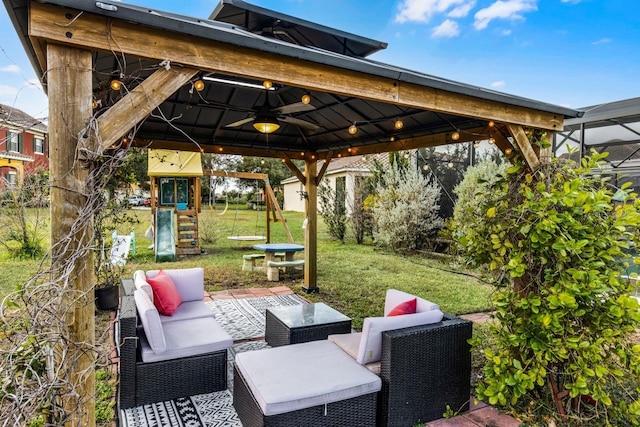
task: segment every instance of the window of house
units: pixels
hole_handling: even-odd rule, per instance
[[[22,146],[22,135],[16,132],[11,131],[7,131],[7,151],[10,151],[21,152]]]
[[[34,153],[44,154],[44,139],[42,138],[35,137],[34,140]]]
[[[9,188],[13,188],[16,186],[17,176],[16,172],[8,172],[7,177],[6,175],[7,183],[7,184]]]

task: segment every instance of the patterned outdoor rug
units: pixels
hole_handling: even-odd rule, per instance
[[[266,308],[303,304],[307,302],[296,295],[284,295],[280,296],[275,296],[252,298],[221,300],[215,300],[206,303],[215,314],[216,321],[235,341],[239,340],[259,338],[264,336],[265,326],[265,312]]]

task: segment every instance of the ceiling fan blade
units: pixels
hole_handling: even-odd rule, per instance
[[[288,114],[300,112],[311,111],[317,109],[313,105],[309,104],[305,104],[301,102],[290,104],[279,107],[273,108],[272,111],[282,114]]]
[[[212,101],[205,102],[207,103],[201,102],[194,105],[200,107],[216,109],[227,109],[235,111],[241,111],[252,112],[256,110],[254,108],[250,108],[228,104]]]
[[[238,127],[255,120],[255,117],[249,117],[244,119],[225,125],[224,127],[228,128],[233,127]]]
[[[279,115],[278,120],[298,126],[307,129],[314,131],[319,130],[320,126],[314,123],[303,120],[297,118],[286,116],[280,116]]]

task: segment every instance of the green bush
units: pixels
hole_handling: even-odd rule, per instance
[[[555,159],[531,173],[518,162],[486,192],[480,215],[467,217],[466,233],[459,241],[475,265],[488,265],[494,276],[498,290],[494,297],[497,322],[492,329],[498,341],[495,350],[486,349],[484,375],[476,389],[478,398],[499,405],[526,405],[548,399],[546,406],[558,411],[557,419],[571,419],[576,425],[596,418],[600,424],[636,425],[640,424],[640,346],[629,341],[629,336],[640,326],[640,312],[637,301],[629,296],[630,284],[619,277],[624,265],[624,250],[637,238],[640,227],[639,202],[630,196],[627,203],[614,205],[607,179],[593,172],[605,155],[594,154],[577,166],[573,162]],[[564,400],[548,391],[555,382],[560,392],[567,390],[569,395]]]
[[[440,191],[436,184],[426,178],[416,170],[412,168],[400,169],[396,164],[392,164],[378,185],[376,202],[372,213],[376,223],[374,231],[374,238],[378,245],[388,247],[398,252],[414,251],[426,247],[430,239],[443,225],[443,219],[438,216]]]

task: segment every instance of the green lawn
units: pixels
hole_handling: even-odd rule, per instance
[[[355,328],[361,327],[363,317],[382,315],[384,296],[387,289],[394,288],[413,293],[440,304],[443,310],[455,314],[483,311],[490,309],[489,299],[492,288],[446,262],[421,254],[402,256],[377,249],[372,244],[358,245],[348,238],[345,245],[330,239],[320,220],[318,238],[318,286],[321,291],[308,297],[315,301],[324,301],[353,318]],[[152,250],[148,249],[150,241],[143,236],[150,223],[150,210],[131,210],[140,222],[135,226],[137,251],[127,264],[124,274],[129,275],[136,269],[167,268],[177,268],[200,266],[205,269],[206,285],[209,291],[253,287],[270,287],[279,284],[267,281],[264,272],[242,272],[242,254],[253,252],[252,242],[239,242],[226,239],[232,235],[266,235],[265,211],[237,210],[232,205],[223,216],[205,207],[201,216],[201,235],[205,223],[209,230],[216,230],[217,239],[212,243],[200,243],[205,254],[185,258],[173,263],[155,264]],[[15,288],[16,284],[23,283],[38,266],[39,262],[7,259],[6,254],[0,254],[0,266],[3,273],[0,277],[0,294],[5,295]],[[304,244],[303,213],[285,212],[287,223],[296,243]],[[272,242],[283,242],[287,241],[282,223],[271,223]],[[296,293],[302,293],[303,280],[286,280],[280,283],[291,287]],[[124,225],[117,230],[121,234],[129,233],[128,226]]]

